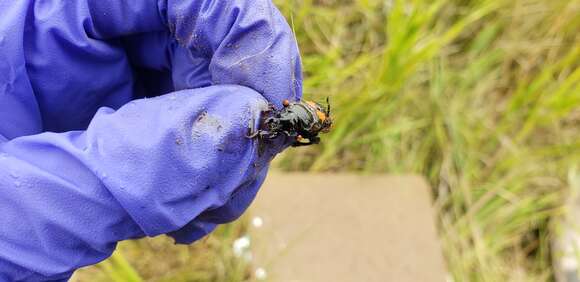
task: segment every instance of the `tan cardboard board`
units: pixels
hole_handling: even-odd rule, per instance
[[[253,220],[259,227],[254,226],[250,228],[253,262],[256,269],[263,269],[268,281],[303,281],[398,281],[445,281],[446,273],[436,232],[429,188],[422,178],[414,176],[372,176],[333,174],[290,174],[277,172],[270,174],[252,206],[251,213]]]

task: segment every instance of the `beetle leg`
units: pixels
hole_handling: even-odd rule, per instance
[[[297,141],[295,142],[290,146],[294,147],[298,147],[311,145],[314,143],[310,142],[299,142]]]
[[[252,139],[259,135],[261,130],[257,129],[256,130],[255,121],[256,121],[255,118],[252,118],[249,125],[248,130],[248,135],[247,133],[246,137]]]
[[[256,129],[255,124],[255,119],[252,119],[251,123],[248,129],[248,135],[247,133],[246,137],[252,139],[256,137],[258,137],[262,140],[265,136],[269,135],[269,132],[264,130],[258,129]]]
[[[274,138],[278,137],[278,132],[277,132],[273,131],[275,132],[267,132],[267,135],[263,136],[269,139],[276,139]]]
[[[261,131],[256,131],[252,133],[250,129],[250,133],[247,135],[246,136],[247,138],[252,139],[258,136],[259,134],[260,136]]]
[[[251,139],[257,136],[258,131],[255,130],[255,120],[253,117],[250,121],[248,129],[248,134],[246,134],[246,137]]]
[[[317,144],[320,142],[320,138],[317,136],[309,138],[305,138],[299,135],[296,137],[296,141],[292,144],[292,148],[293,147],[307,146]],[[303,142],[305,139],[309,141],[306,142]]]

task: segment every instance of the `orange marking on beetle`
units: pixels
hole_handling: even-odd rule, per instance
[[[290,105],[290,101],[286,99],[282,101],[282,103],[284,107],[288,107]]]
[[[326,114],[320,111],[318,111],[316,112],[319,119],[323,122],[325,121],[327,117]]]
[[[315,103],[311,101],[306,101],[307,104],[311,106],[315,109],[317,109],[317,107],[316,103]]]

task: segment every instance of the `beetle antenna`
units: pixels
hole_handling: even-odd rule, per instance
[[[327,105],[327,116],[330,116],[331,107],[330,106],[329,97],[328,95],[326,99]]]

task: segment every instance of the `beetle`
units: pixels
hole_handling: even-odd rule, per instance
[[[283,108],[279,110],[270,105],[263,120],[262,129],[255,130],[251,128],[248,138],[257,138],[261,140],[274,139],[281,135],[285,135],[294,139],[293,147],[313,145],[320,143],[319,133],[326,133],[330,131],[333,121],[330,115],[330,105],[328,97],[326,109],[318,103],[311,101],[303,101],[291,102],[288,100],[283,100]]]

